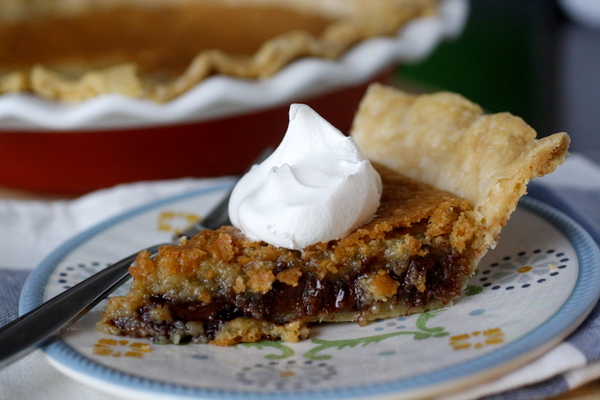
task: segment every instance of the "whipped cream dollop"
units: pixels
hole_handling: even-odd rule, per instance
[[[351,232],[371,219],[379,206],[382,189],[381,178],[371,164],[364,156],[353,139],[344,135],[308,106],[300,104],[292,104],[289,113],[290,122],[286,134],[278,148],[261,164],[253,166],[249,172],[241,178],[233,190],[229,205],[231,223],[252,240],[261,240],[276,246],[292,249],[301,249],[309,245],[345,237]]]

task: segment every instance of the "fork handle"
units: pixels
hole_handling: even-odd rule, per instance
[[[26,355],[38,347],[47,343],[53,339],[121,285],[130,278],[129,267],[139,253],[135,253],[115,263],[103,270],[95,274],[0,328],[0,369]],[[156,253],[161,245],[157,245],[145,249],[152,254]]]
[[[139,253],[135,253],[97,273],[0,328],[0,368],[13,362],[53,339],[121,285],[129,278],[129,267]],[[197,228],[201,230],[205,227],[215,229],[229,222],[227,210],[229,197],[229,193],[212,213],[207,216]],[[261,153],[254,163],[260,163],[272,153],[272,148],[268,148]],[[163,244],[148,247],[146,251],[154,255]]]

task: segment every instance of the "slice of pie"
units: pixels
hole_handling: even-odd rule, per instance
[[[74,102],[106,93],[115,93],[163,102],[180,95],[211,74],[220,74],[251,79],[271,76],[294,59],[307,56],[335,59],[355,44],[367,38],[394,35],[411,19],[436,13],[439,0],[180,0],[176,1],[124,0],[105,1],[101,0],[0,0],[0,93],[26,91],[51,99]]]
[[[216,231],[206,231],[175,246],[164,246],[154,259],[142,251],[130,269],[134,279],[129,294],[111,298],[97,328],[106,333],[148,338],[161,343],[189,341],[227,345],[264,339],[294,341],[306,338],[312,323],[353,320],[363,325],[375,319],[401,316],[447,306],[460,294],[487,249],[494,246],[502,229],[523,193],[529,180],[553,171],[566,157],[569,140],[564,132],[537,140],[534,131],[519,118],[508,114],[483,115],[481,108],[458,95],[449,93],[414,96],[374,84],[364,98],[355,119],[352,135],[380,174],[383,184],[381,204],[373,219],[344,238],[309,246],[301,250],[291,250],[249,240],[233,226],[225,226]]]

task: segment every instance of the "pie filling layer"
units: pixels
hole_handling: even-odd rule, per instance
[[[368,279],[370,272],[367,267],[364,272],[334,281],[321,280],[313,273],[303,274],[296,286],[274,281],[271,290],[264,294],[246,292],[213,300],[208,304],[198,300],[194,301],[181,300],[168,294],[154,294],[149,297],[149,303],[137,308],[135,318],[117,317],[107,322],[126,335],[136,337],[148,335],[159,342],[185,341],[204,342],[213,341],[223,324],[238,318],[262,320],[281,327],[296,320],[306,321],[336,321],[336,313],[356,316],[356,320],[370,320],[377,316],[370,308],[378,309],[371,296],[361,287],[361,281]],[[376,276],[393,279],[386,284],[397,288],[394,294],[387,299],[388,306],[406,308],[408,313],[411,308],[423,307],[434,298],[447,305],[453,297],[460,295],[462,282],[469,273],[467,261],[455,252],[438,257],[431,255],[410,258],[407,266],[397,266]],[[423,291],[419,289],[420,282],[427,282]],[[154,316],[170,314],[168,320]],[[267,336],[266,339],[280,339]]]
[[[381,205],[374,219],[345,238],[309,246],[301,251],[284,249],[246,239],[238,230],[228,225],[216,231],[206,231],[176,246],[164,246],[153,260],[147,253],[141,253],[131,269],[134,280],[127,296],[112,298],[98,326],[102,332],[148,338],[161,343],[178,343],[185,341],[226,345],[263,339],[295,341],[306,338],[311,323],[334,321],[355,321],[363,325],[374,319],[405,315],[451,304],[451,300],[458,295],[474,269],[469,261],[468,234],[459,237],[458,232],[470,232],[469,203],[449,193],[406,178],[384,167],[375,165],[383,180],[383,192]]]

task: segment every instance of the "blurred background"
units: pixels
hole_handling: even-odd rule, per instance
[[[400,68],[397,74],[399,84],[426,90],[449,90],[458,92],[481,105],[489,112],[508,111],[523,118],[542,136],[561,131],[567,131],[572,139],[571,151],[582,152],[600,163],[600,19],[595,27],[585,21],[575,20],[558,0],[472,0],[471,13],[463,34],[456,40],[444,43],[424,62]],[[600,0],[587,0],[588,5],[600,10]]]
[[[458,6],[460,18],[449,25],[457,28],[448,34],[447,23],[456,12],[444,13],[432,29],[420,31],[415,47],[428,42],[422,39],[441,31],[429,55],[429,49],[417,58],[408,57],[400,60],[423,60],[414,64],[390,65],[390,58],[376,68],[377,76],[369,75],[359,82],[349,79],[350,73],[364,72],[377,57],[352,57],[347,65],[323,75],[308,67],[277,81],[279,86],[267,86],[260,96],[249,94],[240,86],[197,85],[202,90],[182,101],[169,103],[169,107],[153,107],[154,103],[135,104],[135,108],[123,108],[122,103],[106,101],[100,107],[102,117],[88,118],[84,107],[37,103],[35,97],[4,97],[5,105],[0,101],[0,111],[7,111],[8,117],[0,120],[0,186],[39,192],[72,196],[121,183],[152,179],[173,179],[183,175],[201,177],[237,174],[268,144],[278,144],[287,126],[287,109],[290,102],[306,102],[342,131],[348,131],[358,103],[368,83],[364,80],[376,80],[388,83],[391,75],[399,87],[415,92],[447,90],[459,93],[493,113],[507,111],[522,118],[543,137],[562,130],[568,132],[572,139],[571,151],[582,153],[600,164],[600,0],[448,0],[442,4]],[[170,23],[176,43],[179,36],[180,17],[172,17]],[[70,121],[75,108],[77,117],[64,129],[41,123]],[[129,156],[129,150],[143,143],[144,158]],[[587,10],[573,18],[572,5],[584,6]],[[235,112],[218,114],[229,107],[230,103],[241,104]],[[256,109],[257,98],[276,99]],[[38,115],[38,104],[48,105],[50,113]],[[464,30],[460,31],[466,7],[471,9]],[[378,55],[396,54],[389,49],[378,48]],[[23,4],[48,4],[49,0],[30,2],[23,0]],[[20,2],[13,0],[0,0],[0,5]],[[239,99],[230,100],[228,94],[239,94]],[[28,120],[31,115],[39,117],[33,124]],[[142,107],[144,117],[138,117],[138,107]],[[201,26],[192,18],[191,26]],[[23,112],[23,104],[33,108]],[[181,159],[186,160],[185,168],[181,167]],[[156,112],[166,119],[156,118]],[[135,38],[126,43],[137,43]]]

